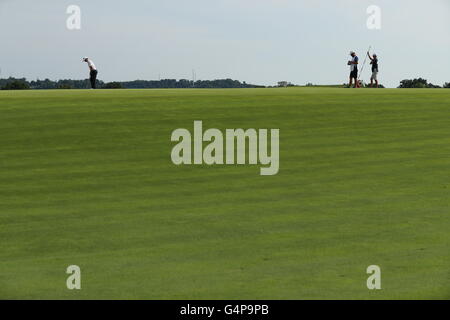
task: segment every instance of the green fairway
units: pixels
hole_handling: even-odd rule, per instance
[[[450,299],[450,90],[299,88],[278,89],[170,90],[106,90],[0,91],[0,299],[414,299]],[[202,120],[204,128],[270,128],[280,128],[280,172],[273,176],[260,176],[259,165],[173,165],[170,156],[174,143],[170,141],[172,131],[178,128],[193,130],[193,120]],[[382,290],[368,290],[366,268],[370,265],[380,265]],[[70,264],[81,267],[81,290],[68,290],[66,269]]]

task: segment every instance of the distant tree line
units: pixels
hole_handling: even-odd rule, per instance
[[[12,78],[8,79],[0,79],[0,89],[5,90],[25,90],[30,89],[30,86],[28,82],[24,79],[17,79]]]
[[[409,79],[403,80],[400,82],[400,86],[397,88],[441,88],[440,86],[430,83],[425,79],[420,78],[416,79]],[[450,88],[450,83],[445,83],[443,87],[444,88]]]
[[[97,80],[97,88],[106,89],[121,89],[119,88],[131,89],[171,88],[254,88],[263,87],[265,86],[254,85],[230,79],[206,80],[200,80],[194,81],[183,79],[178,80],[174,79],[163,79],[161,80],[140,80],[120,82],[104,82],[100,80]],[[5,90],[42,89],[83,89],[90,88],[90,83],[88,79],[84,80],[73,80],[69,79],[54,81],[49,79],[28,81],[24,78],[13,78],[11,77],[7,79],[0,79],[0,89]]]
[[[236,80],[228,79],[206,80],[200,80],[194,81],[183,79],[178,80],[174,79],[164,79],[160,80],[139,80],[120,82],[104,82],[97,79],[97,87],[103,89],[143,89],[182,88],[263,88],[264,86],[249,84]],[[90,83],[88,79],[82,80],[75,80],[67,79],[54,81],[49,79],[41,80],[35,80],[29,81],[24,78],[15,78],[11,77],[7,79],[0,79],[0,89],[5,90],[49,89],[83,89],[90,88]],[[425,79],[420,78],[416,79],[410,79],[402,80],[398,88],[441,88],[440,86],[430,83]],[[446,82],[442,88],[450,88],[450,82]],[[306,86],[316,86],[309,82]],[[288,86],[294,86],[289,83]],[[384,86],[380,85],[381,89]]]

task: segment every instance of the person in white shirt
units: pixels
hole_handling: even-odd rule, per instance
[[[94,64],[92,60],[87,57],[86,57],[82,59],[84,60],[83,61],[87,63],[90,70],[90,78],[91,88],[94,89],[96,88],[96,81],[98,73],[98,71]]]
[[[355,83],[354,87],[356,88],[358,88],[360,87],[358,79],[358,67],[359,59],[354,51],[351,51],[350,54],[352,58],[352,60],[347,62],[350,67],[350,70],[349,87],[352,87],[353,80],[353,78]]]

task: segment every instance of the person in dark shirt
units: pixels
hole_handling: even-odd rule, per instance
[[[367,54],[371,61],[372,69],[372,73],[370,86],[373,87],[374,81],[378,89],[379,85],[377,77],[379,71],[378,64],[378,58],[376,54],[372,54],[374,55],[372,57],[369,52]]]

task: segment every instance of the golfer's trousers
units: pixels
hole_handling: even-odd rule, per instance
[[[91,88],[95,89],[96,87],[96,82],[98,71],[96,70],[91,70],[90,73],[90,78]]]

